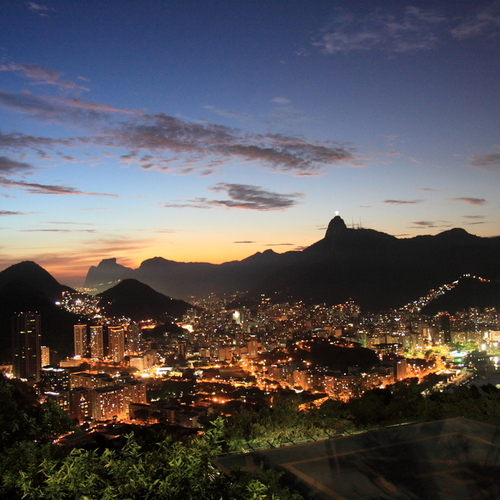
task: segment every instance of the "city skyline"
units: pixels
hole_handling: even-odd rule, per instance
[[[345,221],[401,237],[435,234],[456,226],[483,237],[500,234],[499,201],[497,191],[500,170],[499,107],[500,2],[404,2],[278,1],[269,4],[208,2],[94,2],[63,4],[54,1],[5,3],[0,56],[0,270],[22,260],[34,260],[64,284],[81,285],[89,267],[114,256],[120,264],[135,268],[144,260],[158,255],[170,260],[220,263],[244,258],[269,248],[279,252],[304,248],[321,239],[329,221],[338,212]]]

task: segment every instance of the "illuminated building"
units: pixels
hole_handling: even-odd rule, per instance
[[[130,323],[126,328],[126,351],[130,353],[139,352],[141,347],[141,328],[136,323]]]
[[[93,389],[105,387],[115,385],[115,381],[108,375],[104,373],[98,373],[78,372],[76,373],[71,373],[70,378],[70,387],[73,388],[83,387]]]
[[[87,325],[74,325],[74,352],[75,356],[83,357],[87,357],[88,346]]]
[[[39,314],[27,313],[20,313],[13,317],[12,327],[13,365],[13,374],[15,378],[31,381],[39,381],[40,377],[41,363],[41,350],[40,346],[41,332],[41,319]]]
[[[59,392],[68,391],[70,387],[70,370],[63,368],[47,366],[41,369],[41,375],[40,379],[44,392]]]
[[[147,404],[146,385],[139,381],[130,381],[124,385],[124,398],[125,410],[128,415],[130,412],[130,404]]]
[[[116,385],[112,386],[99,388],[92,391],[92,417],[97,420],[109,420],[115,418],[119,419],[125,417],[125,408],[124,387]]]
[[[70,407],[70,418],[76,418],[81,422],[92,417],[92,400],[91,396],[92,392],[89,388],[80,387],[70,391],[69,395]]]
[[[46,346],[41,346],[41,367],[48,366],[51,364],[50,359],[50,348]]]
[[[99,325],[97,326],[90,326],[90,350],[91,358],[98,360],[104,358],[104,342],[103,327]]]
[[[123,361],[125,350],[125,332],[122,326],[111,326],[108,327],[109,347],[109,354],[112,360],[118,363]]]

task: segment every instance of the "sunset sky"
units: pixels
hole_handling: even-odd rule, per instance
[[[327,224],[338,212],[345,222],[403,237],[438,233],[457,226],[482,237],[500,235],[500,1],[450,1],[224,0],[128,0],[42,1],[2,0],[0,8],[0,270],[23,260],[34,260],[66,285],[80,286],[89,267],[112,256],[131,268],[154,255],[177,261],[222,262],[241,259],[269,248],[279,252],[303,248],[322,238]]]

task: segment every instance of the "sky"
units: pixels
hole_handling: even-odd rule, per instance
[[[280,253],[304,248],[321,239],[330,220],[338,213],[349,226],[369,228],[406,238],[460,227],[481,237],[500,235],[500,1],[436,0],[429,1],[245,0],[130,0],[42,1],[3,0],[0,7],[0,270],[23,260],[34,260],[65,285],[81,286],[89,267],[108,257],[135,269],[143,260],[157,256],[174,261],[223,263],[270,249]]]

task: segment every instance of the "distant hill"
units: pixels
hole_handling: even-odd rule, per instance
[[[113,317],[127,317],[137,321],[148,319],[156,319],[165,321],[168,318],[181,318],[186,312],[192,306],[185,301],[173,299],[153,290],[150,286],[144,284],[134,279],[125,279],[113,287],[98,295],[100,299],[98,306],[105,310],[106,316]]]
[[[66,290],[71,290],[69,287],[62,285],[44,269],[33,261],[24,261],[11,266],[0,272],[0,288],[12,281],[19,280],[42,292],[50,301],[60,301],[62,296],[62,292]]]
[[[442,295],[428,303],[422,310],[422,314],[434,314],[445,311],[453,314],[459,311],[465,310],[472,306],[482,308],[495,308],[500,312],[500,281],[483,281],[470,277],[465,277],[460,279],[456,286]]]
[[[451,229],[434,236],[427,235],[403,239],[370,229],[360,228],[348,228],[341,217],[337,216],[330,222],[324,238],[303,250],[279,254],[271,250],[260,252],[243,260],[220,264],[175,262],[158,257],[144,261],[138,269],[122,268],[113,260],[107,259],[89,270],[85,286],[92,287],[102,282],[133,277],[166,295],[189,300],[189,296],[202,296],[212,292],[219,295],[245,291],[247,300],[259,300],[262,294],[276,301],[302,300],[308,303],[341,303],[351,298],[361,305],[362,309],[373,311],[399,307],[425,294],[428,290],[453,281],[463,274],[479,275],[492,280],[500,278],[500,237],[484,238],[473,235],[460,228]]]

